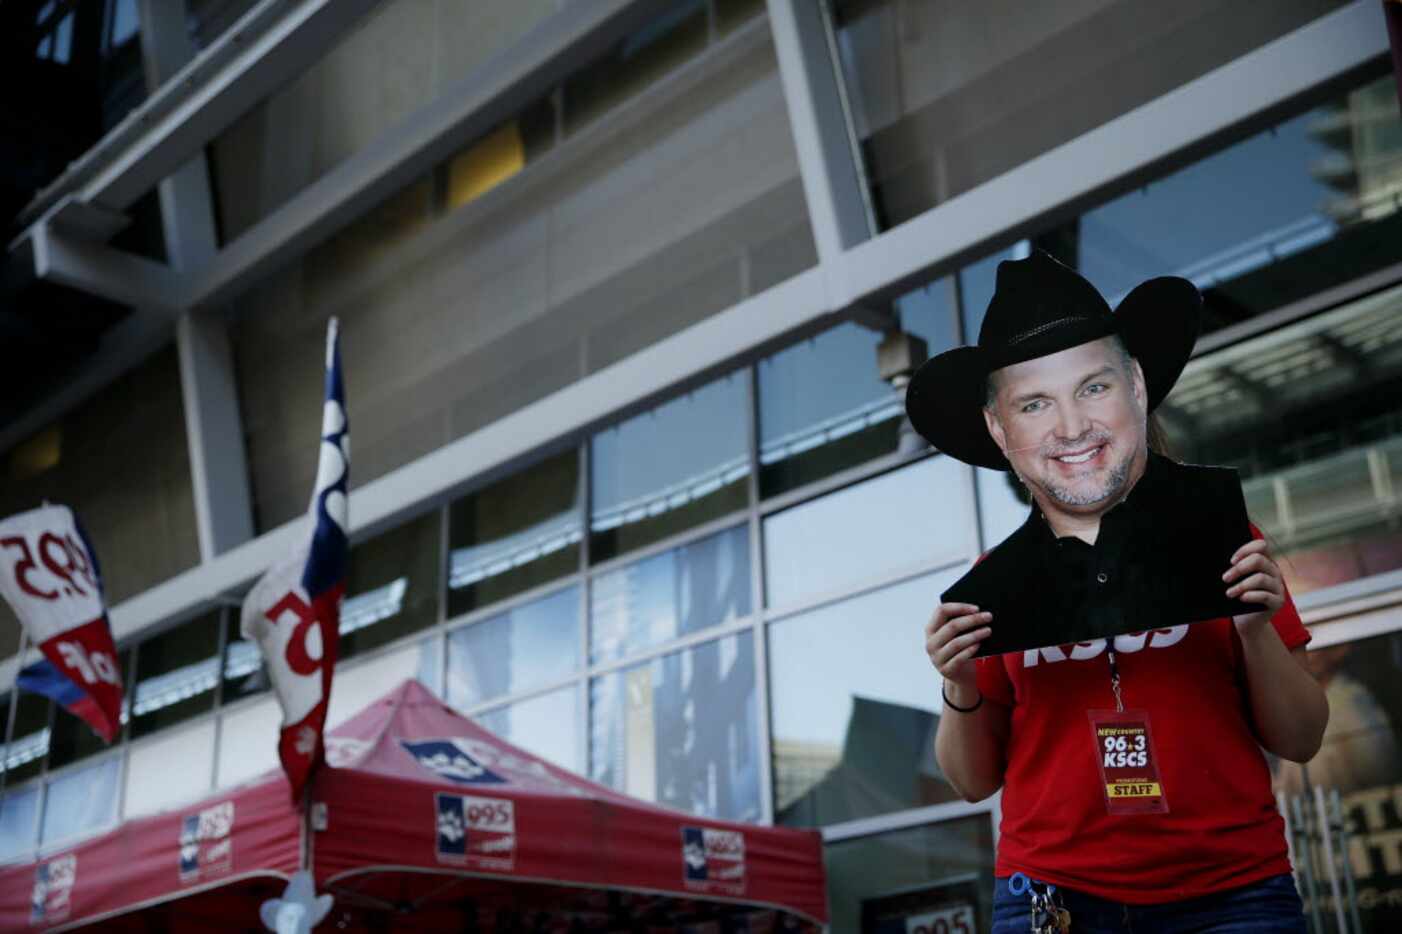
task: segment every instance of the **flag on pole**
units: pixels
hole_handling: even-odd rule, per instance
[[[119,730],[123,694],[122,677],[107,616],[101,576],[96,555],[73,511],[65,505],[47,505],[0,521],[0,592],[18,617],[30,641],[39,647],[45,658],[19,672],[19,687],[45,695],[88,723],[97,734],[110,744]]]
[[[268,570],[246,597],[241,612],[241,632],[260,648],[283,713],[279,747],[279,757],[291,784],[293,803],[300,803],[305,784],[323,756],[323,731],[335,664],[338,656],[340,604],[344,594],[348,557],[348,429],[340,363],[337,320],[328,323],[325,392],[318,472],[309,508],[310,532],[286,558]]]

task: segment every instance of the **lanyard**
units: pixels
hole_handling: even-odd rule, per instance
[[[1116,703],[1116,708],[1118,712],[1123,712],[1125,708],[1122,701],[1121,684],[1121,679],[1114,650],[1110,649],[1107,653],[1109,662],[1112,690],[1114,694]]]

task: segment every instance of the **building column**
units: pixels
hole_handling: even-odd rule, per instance
[[[197,312],[186,309],[177,317],[176,333],[201,561],[206,561],[252,538],[254,531],[246,452],[231,346],[224,317],[208,308]],[[158,186],[168,263],[178,274],[189,274],[207,265],[219,251],[207,163],[202,151]],[[153,91],[194,57],[196,50],[187,32],[185,0],[140,0],[141,41],[147,89]]]
[[[865,178],[851,126],[845,90],[834,58],[835,46],[827,0],[767,0],[772,32],[819,260],[825,265],[846,250],[874,236],[875,225]]]

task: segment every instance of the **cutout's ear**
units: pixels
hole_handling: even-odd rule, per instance
[[[1006,434],[1003,427],[994,412],[989,407],[984,407],[982,411],[988,431],[1002,453],[1007,457],[1007,447]]]

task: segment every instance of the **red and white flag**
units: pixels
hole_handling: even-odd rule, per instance
[[[100,571],[95,554],[71,508],[59,505],[47,505],[0,521],[0,593],[12,607],[32,643],[39,647],[45,658],[19,672],[18,686],[49,697],[89,724],[98,735],[110,743],[119,729],[123,693],[122,678],[107,616]]]
[[[323,732],[335,664],[338,656],[340,604],[344,595],[348,558],[348,432],[336,323],[333,318],[328,327],[325,396],[318,471],[309,509],[310,534],[286,558],[269,569],[244,599],[240,631],[259,646],[283,712],[278,754],[291,784],[293,803],[300,803],[304,786],[324,755]]]

